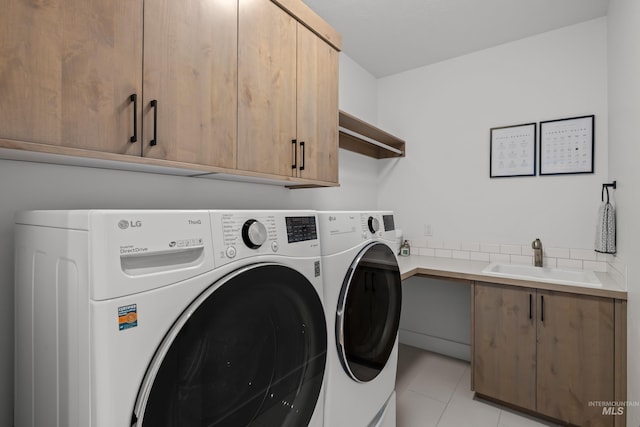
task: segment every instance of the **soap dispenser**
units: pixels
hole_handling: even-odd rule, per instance
[[[404,240],[404,241],[400,248],[400,256],[410,256],[410,246],[407,240]]]

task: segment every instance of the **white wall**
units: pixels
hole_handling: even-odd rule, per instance
[[[13,413],[13,217],[16,211],[30,209],[129,208],[169,208],[192,209],[207,208],[290,209],[376,209],[377,193],[376,188],[377,164],[374,160],[340,149],[340,188],[289,190],[281,187],[137,173],[0,160],[0,315],[0,426],[13,426]],[[340,68],[340,108],[367,117],[375,117],[375,79],[342,54]]]
[[[375,125],[377,122],[377,82],[376,78],[365,70],[358,64],[345,54],[340,54],[340,97],[339,99],[340,109],[361,119]]]
[[[617,240],[618,256],[628,267],[628,351],[627,364],[628,393],[627,400],[636,402],[640,401],[640,321],[640,268],[637,263],[640,258],[640,246],[637,239],[640,234],[640,200],[638,196],[640,181],[640,169],[637,164],[640,157],[640,79],[640,3],[636,0],[611,0],[608,13],[609,93],[609,178],[617,181],[618,186],[615,195],[617,222]],[[640,407],[630,407],[627,416],[627,426],[640,426]]]
[[[526,245],[538,236],[546,248],[592,248],[601,186],[607,179],[607,115],[607,68],[606,17],[380,79],[378,83],[378,118],[381,127],[407,140],[407,158],[381,161],[378,207],[395,209],[397,226],[403,229],[405,239],[432,240],[434,244],[460,242],[492,243]],[[595,173],[569,176],[545,176],[489,179],[489,128],[591,114],[595,114]],[[470,310],[469,294],[460,291],[453,281],[449,288],[440,281],[418,278],[403,285],[405,306],[400,326],[400,342],[468,360],[469,324],[462,321]],[[432,326],[430,301],[443,301],[440,310],[448,315],[436,328]],[[425,238],[424,225],[431,224],[433,236]]]
[[[379,194],[379,206],[391,206],[397,213],[396,223],[404,230],[405,237],[424,239],[424,224],[432,224],[433,240],[526,244],[539,236],[546,247],[592,248],[601,184],[607,180],[607,83],[606,18],[601,18],[378,80],[378,115],[380,126],[407,139],[407,157],[399,161],[389,161],[382,169]],[[489,179],[489,128],[591,114],[595,114],[595,174],[506,178]]]

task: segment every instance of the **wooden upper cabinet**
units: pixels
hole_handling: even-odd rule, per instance
[[[222,172],[272,179],[303,186],[337,184],[338,98],[338,54],[341,36],[300,0],[14,0],[4,2],[0,20],[0,145],[5,148],[162,167],[176,167],[196,173]]]
[[[536,329],[534,313],[535,290],[522,288],[476,283],[474,295],[474,369],[473,376],[475,390],[479,393],[528,409],[535,410],[536,404]]]
[[[338,182],[338,53],[334,48],[318,37],[300,23],[298,27],[297,56],[298,61],[297,74],[297,135],[302,165],[299,168],[299,177],[323,181]]]
[[[144,117],[143,156],[219,167],[236,168],[237,96],[237,2],[229,0],[144,0],[144,99],[142,106]],[[151,107],[151,101],[156,101],[156,107]]]
[[[0,138],[123,154],[141,155],[140,141],[132,143],[131,138],[134,134],[134,106],[130,99],[131,94],[141,95],[142,81],[142,0],[55,0],[45,1],[14,0],[4,2],[0,16],[0,118]]]
[[[239,85],[238,150],[238,169],[327,182],[338,183],[338,51],[270,0],[240,0],[239,13],[239,39],[238,78]]]
[[[291,142],[296,139],[296,20],[269,0],[239,0],[238,97],[238,169],[284,176],[294,176],[295,147]]]
[[[614,390],[614,303],[612,299],[538,290],[538,325],[537,408],[538,412],[575,425],[586,426],[613,426],[615,417],[610,415],[603,415],[603,406],[589,406],[588,402],[602,401],[607,402],[615,401]]]

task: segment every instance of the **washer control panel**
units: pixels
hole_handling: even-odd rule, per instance
[[[262,255],[284,255],[300,257],[309,256],[317,256],[319,252],[319,242],[317,228],[317,217],[315,213],[304,211],[247,211],[210,211],[215,260],[218,265],[251,256]]]

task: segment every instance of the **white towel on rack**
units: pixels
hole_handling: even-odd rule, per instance
[[[602,203],[599,209],[597,221],[595,241],[595,251],[597,252],[614,254],[616,251],[616,230],[615,209],[612,204],[607,201]]]

